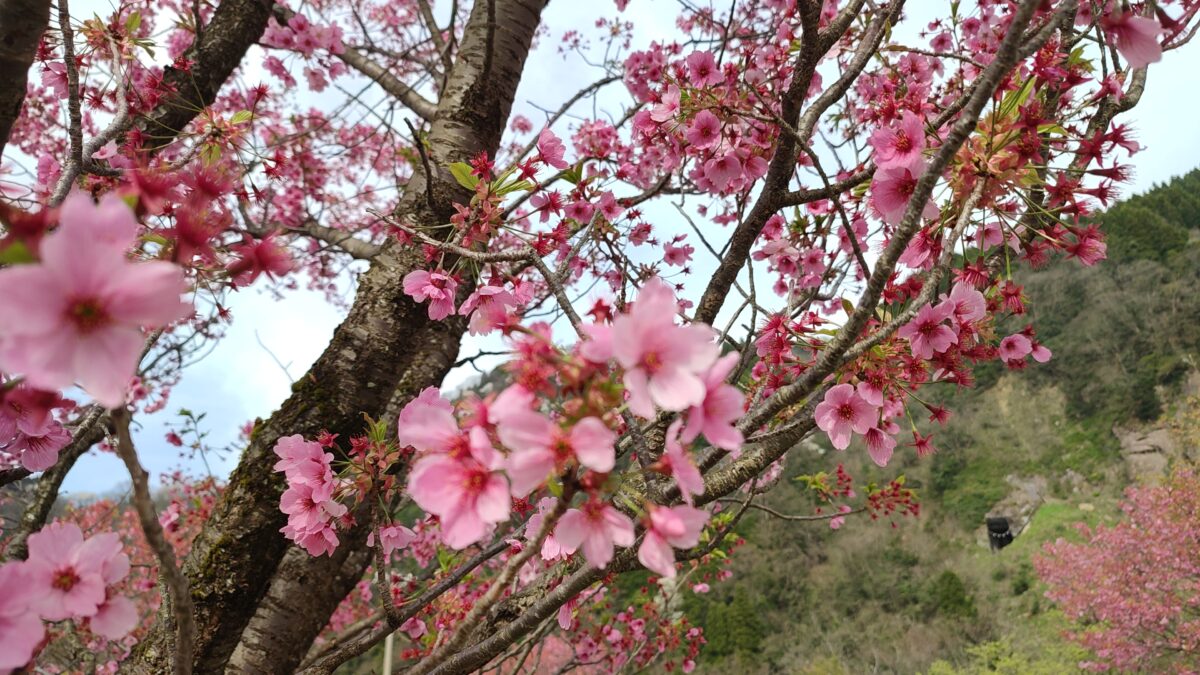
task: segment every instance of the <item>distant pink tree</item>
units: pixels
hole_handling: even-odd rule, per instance
[[[1176,471],[1163,485],[1130,488],[1123,508],[1128,518],[1115,525],[1092,528],[1080,524],[1083,542],[1058,541],[1046,545],[1044,553],[1034,563],[1040,578],[1050,586],[1046,595],[1057,603],[1078,626],[1068,635],[1095,653],[1097,660],[1081,664],[1088,669],[1192,673],[1200,670],[1200,477],[1191,468]]]

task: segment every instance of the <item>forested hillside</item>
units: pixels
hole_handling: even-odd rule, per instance
[[[1028,318],[1055,355],[1049,364],[1012,373],[999,365],[979,370],[975,388],[941,393],[954,401],[955,414],[943,429],[931,424],[937,454],[920,460],[912,452],[898,453],[890,466],[879,470],[856,445],[842,454],[812,443],[792,452],[783,480],[762,502],[782,514],[812,514],[815,503],[797,477],[845,465],[861,484],[902,473],[921,498],[922,516],[889,523],[849,519],[839,532],[822,523],[787,521],[752,510],[738,529],[746,541],[729,563],[737,584],[712,583],[710,592],[685,594],[688,617],[705,627],[709,643],[699,664],[704,672],[898,673],[1071,673],[1087,654],[1061,637],[1067,621],[1043,595],[1030,561],[1043,543],[1073,533],[1072,523],[1114,521],[1122,491],[1136,477],[1121,448],[1148,435],[1175,440],[1131,451],[1159,452],[1168,463],[1189,451],[1179,421],[1194,413],[1194,373],[1200,335],[1200,170],[1115,205],[1098,220],[1107,235],[1109,261],[1084,270],[1055,267],[1018,275],[1034,310]],[[990,553],[982,526],[986,515],[1008,515],[1019,532],[1013,545]]]

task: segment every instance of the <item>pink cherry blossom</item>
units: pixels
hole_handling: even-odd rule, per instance
[[[708,51],[693,51],[686,59],[691,84],[700,88],[716,85],[724,81],[724,78],[713,54]]]
[[[24,666],[32,659],[34,651],[41,642],[45,634],[43,625],[36,612],[30,608],[36,598],[36,589],[25,563],[19,562],[10,562],[0,565],[0,673]]]
[[[898,124],[881,127],[870,136],[870,143],[875,150],[874,158],[878,168],[907,167],[920,160],[921,154],[925,147],[924,124],[922,118],[908,110],[902,114]]]
[[[1025,335],[1018,333],[1006,337],[1001,340],[999,347],[999,354],[1002,359],[1006,361],[1021,360],[1031,353],[1033,349],[1032,341]]]
[[[886,467],[892,455],[897,442],[893,436],[886,433],[877,427],[873,427],[868,430],[864,436],[866,442],[868,453],[872,460],[880,467]]]
[[[609,473],[615,464],[614,442],[617,436],[597,418],[589,417],[582,419],[566,431],[542,414],[532,411],[509,414],[498,427],[498,434],[502,443],[512,451],[505,464],[514,496],[523,496],[546,480],[551,473],[573,459],[583,466],[599,473]]]
[[[676,577],[674,548],[685,549],[692,548],[698,544],[700,534],[709,518],[709,514],[703,510],[683,505],[671,507],[663,507],[651,505],[649,509],[648,524],[643,541],[638,551],[638,558],[642,565],[664,577],[671,578]]]
[[[428,315],[431,320],[442,320],[455,312],[455,296],[458,284],[451,276],[436,271],[416,270],[406,275],[403,281],[404,292],[420,303],[429,300]]]
[[[1110,40],[1114,42],[1117,49],[1126,60],[1129,68],[1136,69],[1161,60],[1162,56],[1162,47],[1159,41],[1159,36],[1163,31],[1162,26],[1154,19],[1137,15],[1131,12],[1116,12],[1103,18],[1101,24]]]
[[[578,509],[570,509],[560,518],[553,535],[567,552],[573,553],[581,547],[585,558],[590,566],[603,570],[613,557],[614,546],[629,547],[635,542],[634,523],[625,515],[607,503],[594,499],[585,503]]]
[[[397,427],[398,439],[401,446],[410,446],[424,452],[450,452],[461,446],[462,434],[455,419],[451,404],[443,398],[436,387],[427,387],[420,395],[405,406],[398,417]]]
[[[643,287],[631,312],[615,318],[612,329],[612,349],[617,361],[625,370],[624,383],[629,395],[629,408],[636,414],[648,418],[654,416],[654,405],[670,411],[680,411],[703,403],[707,390],[702,376],[719,355],[712,328],[700,325],[678,326],[673,322],[678,309],[674,293],[667,284],[653,277]]]
[[[46,427],[44,434],[36,435],[18,434],[6,450],[19,455],[22,466],[30,471],[43,471],[53,466],[58,460],[59,451],[71,441],[71,434],[59,424]]]
[[[179,299],[186,288],[181,267],[165,262],[130,263],[123,255],[129,210],[119,211],[109,202],[90,208],[74,199],[70,209],[64,209],[60,229],[44,238],[39,248],[42,262],[0,269],[0,369],[22,374],[30,385],[47,390],[64,389],[77,382],[102,405],[113,408],[123,403],[127,386],[135,371],[145,340],[142,328],[160,328],[191,314],[191,307]],[[95,222],[80,223],[87,217]]]
[[[462,549],[482,539],[493,525],[508,520],[511,503],[508,481],[496,471],[502,463],[502,457],[492,448],[483,429],[471,428],[465,452],[461,450],[446,454],[426,454],[417,461],[409,475],[408,490],[414,501],[424,510],[441,518],[443,541],[452,548]]]
[[[735,152],[729,152],[722,156],[708,160],[704,165],[704,176],[710,181],[717,192],[724,192],[731,188],[742,172],[743,167]]]
[[[231,247],[232,252],[238,256],[226,266],[226,269],[235,280],[237,286],[246,286],[252,284],[259,276],[265,274],[270,280],[285,275],[295,267],[295,263],[284,244],[278,238],[277,233],[271,233],[259,239],[245,235],[242,242]]]
[[[274,466],[274,471],[283,471],[290,484],[302,484],[310,487],[315,494],[314,498],[318,501],[325,501],[330,498],[334,484],[334,480],[331,465],[334,455],[325,452],[318,442],[307,441],[299,434],[278,439],[274,449],[275,454],[281,458]]]
[[[68,93],[68,89],[67,68],[65,63],[57,61],[53,61],[46,64],[46,68],[41,75],[42,84],[51,89],[58,98],[66,100]]]
[[[567,168],[568,165],[564,159],[565,151],[565,147],[562,141],[549,129],[545,129],[540,132],[537,142],[537,146],[540,158],[549,165],[554,168],[560,170]]]
[[[389,525],[378,529],[378,538],[385,556],[390,555],[393,551],[404,548],[414,541],[417,537],[413,530],[402,525]],[[375,530],[368,534],[367,546],[375,546]]]
[[[721,140],[721,124],[719,118],[708,110],[702,110],[693,117],[686,134],[687,141],[697,148],[704,149],[714,147]]]
[[[955,313],[956,305],[950,302],[943,302],[936,305],[927,304],[918,311],[916,317],[899,329],[898,335],[909,341],[913,355],[919,358],[930,359],[937,353],[941,353],[957,342],[958,338],[954,331],[943,323]]]
[[[852,433],[864,434],[875,425],[878,415],[878,408],[871,405],[855,392],[854,387],[849,384],[839,384],[830,388],[821,403],[817,405],[814,415],[818,427],[826,432],[832,444],[836,449],[843,450],[848,448]]]
[[[104,577],[105,554],[110,553],[111,541],[116,535],[98,535],[85,541],[79,527],[72,523],[56,522],[29,536],[28,541],[29,558],[26,563],[29,579],[37,595],[32,606],[42,618],[52,621],[93,616],[106,598],[106,583]]]
[[[470,315],[469,330],[472,335],[480,335],[488,333],[504,324],[509,312],[509,308],[517,306],[517,302],[512,293],[500,286],[488,284],[479,285],[475,290],[459,308],[458,313],[465,316]]]
[[[1031,355],[1034,360],[1039,363],[1047,363],[1052,357],[1052,351],[1040,343],[1036,343],[1032,346]]]
[[[914,194],[917,182],[925,170],[924,162],[920,160],[911,164],[879,168],[876,172],[871,185],[872,203],[885,222],[892,225],[898,225],[902,219],[910,198]],[[937,217],[939,212],[935,203],[930,198],[922,209],[922,217],[929,219]]]
[[[96,613],[89,620],[89,627],[92,632],[111,640],[116,640],[122,638],[134,629],[138,624],[140,617],[137,607],[131,599],[123,596],[110,595],[99,607]]]
[[[946,298],[953,306],[953,319],[960,324],[965,324],[981,320],[986,314],[986,300],[981,292],[974,288],[969,284],[960,282],[955,284],[950,293]]]
[[[543,497],[537,503],[537,511],[530,516],[525,529],[526,540],[532,540],[540,530],[545,517],[555,506],[557,499],[553,497]],[[554,561],[565,557],[569,554],[551,532],[544,539],[540,551],[540,555],[543,560]]]
[[[682,498],[689,505],[693,503],[693,496],[703,495],[705,489],[703,477],[687,451],[679,440],[681,420],[676,419],[668,428],[666,439],[665,450],[657,463],[662,470],[673,477],[679,486]]]
[[[726,383],[726,379],[738,363],[739,355],[734,351],[717,360],[703,376],[706,392],[703,402],[688,409],[686,425],[683,430],[682,439],[689,443],[702,433],[713,446],[732,452],[740,449],[744,440],[742,433],[733,424],[743,414],[744,396],[738,388]]]

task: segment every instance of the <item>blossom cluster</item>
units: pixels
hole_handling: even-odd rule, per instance
[[[165,261],[131,262],[125,256],[137,237],[139,227],[132,211],[117,194],[107,194],[97,206],[87,195],[78,192],[70,195],[60,210],[57,229],[40,238],[37,262],[0,269],[0,369],[19,375],[31,386],[50,391],[62,390],[78,382],[98,403],[110,408],[122,405],[146,342],[144,329],[161,328],[191,315],[191,306],[179,300],[187,288],[181,268]]]
[[[11,465],[17,462],[27,470],[33,472],[45,470],[57,463],[59,451],[68,444],[72,436],[55,417],[55,410],[63,411],[73,407],[73,403],[56,392],[37,389],[21,383],[0,389],[0,465]]]
[[[72,523],[54,523],[29,536],[27,543],[29,556],[26,561],[12,561],[0,565],[0,671],[5,673],[28,664],[46,636],[43,622],[73,621],[84,624],[93,633],[108,639],[118,639],[134,628],[138,619],[137,609],[129,598],[113,594],[112,586],[122,581],[130,572],[130,561],[122,551],[120,537],[113,533],[97,534],[85,539],[79,527]]]
[[[280,498],[280,509],[288,515],[288,522],[280,531],[314,556],[332,552],[339,543],[334,522],[347,514],[347,507],[335,500],[333,495],[339,483],[333,473],[331,463],[334,457],[317,442],[307,441],[300,435],[279,438],[274,449],[280,459],[273,468],[284,473],[288,486]]]

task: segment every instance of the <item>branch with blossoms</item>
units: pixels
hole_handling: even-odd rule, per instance
[[[178,570],[194,592],[195,648],[164,613],[126,664],[136,672],[268,668],[328,672],[393,634],[406,642],[401,656],[416,672],[453,673],[556,657],[558,666],[645,667],[671,650],[692,663],[703,636],[672,617],[670,588],[727,551],[736,523],[779,478],[790,449],[817,433],[841,453],[858,444],[878,467],[891,466],[907,426],[917,457],[937,451],[922,418],[944,425],[949,414],[921,389],[970,385],[976,365],[994,360],[1014,370],[1051,358],[1031,326],[1007,336],[1001,328],[1029,303],[1010,271],[1015,262],[1043,263],[1055,252],[1091,265],[1105,256],[1101,233],[1081,221],[1129,175],[1114,154],[1139,148],[1115,117],[1139,100],[1148,64],[1193,37],[1196,3],[983,2],[927,25],[928,48],[890,44],[905,2],[734,2],[725,14],[683,8],[682,39],[627,53],[632,23],[602,19],[604,58],[595,81],[546,111],[545,128],[509,114],[545,2],[501,0],[454,6],[443,29],[429,5],[319,3],[296,12],[253,0],[118,9],[109,20],[59,21],[65,40],[38,53],[44,84],[31,86],[13,144],[38,163],[27,194],[62,209],[5,209],[0,278],[0,431],[5,468],[43,467],[36,513],[51,502],[72,461],[108,423],[69,439],[74,414],[59,392],[76,383],[103,408],[161,408],[184,368],[217,341],[229,319],[228,294],[265,278],[275,293],[303,282],[334,297],[348,270],[365,269],[347,319],[277,413],[247,429],[244,458]],[[55,612],[45,583],[0,613],[21,623],[20,639],[0,657],[24,667],[46,625],[68,620],[118,635],[120,558],[107,553],[64,580],[71,611]],[[840,475],[818,515],[841,528],[847,515],[918,515],[903,480],[857,486]],[[458,354],[464,334],[499,336],[510,359],[488,390],[453,403],[436,389],[449,369],[476,357]],[[653,573],[638,611],[608,612],[614,576],[641,567]],[[170,68],[139,60],[170,10],[180,16],[163,44]],[[236,74],[247,47],[261,41],[266,84],[250,86]],[[619,71],[631,100],[607,119],[597,111]],[[48,561],[36,544],[44,512],[29,532],[31,567],[14,559],[14,579]],[[102,546],[66,532],[63,549],[89,552]],[[587,38],[569,30],[560,49],[583,54]],[[329,106],[300,105],[299,78]],[[679,234],[654,208],[669,201],[679,213]],[[712,270],[691,259],[700,245],[715,258]],[[693,306],[687,282],[710,273]],[[575,120],[586,99],[598,108]],[[565,345],[554,329],[570,323]]]

